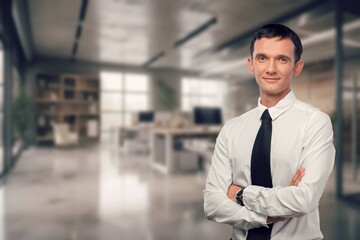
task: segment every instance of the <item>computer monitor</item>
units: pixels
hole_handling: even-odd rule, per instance
[[[138,121],[141,122],[153,122],[154,116],[154,112],[152,111],[140,111],[138,114]]]
[[[221,125],[222,123],[222,113],[221,108],[217,107],[194,107],[193,111],[194,117],[194,123],[197,125]]]

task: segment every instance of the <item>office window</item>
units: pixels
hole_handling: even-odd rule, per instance
[[[148,110],[149,108],[149,83],[148,78],[146,75],[134,74],[126,74],[124,75],[125,79],[125,109],[126,109],[128,113],[135,112],[143,110]],[[125,118],[125,121],[126,125],[130,124],[130,123],[129,119]]]
[[[182,78],[182,101],[181,105],[183,110],[187,111],[191,111],[194,106],[210,106],[215,107],[213,106],[223,107],[225,100],[225,96],[227,89],[227,84],[224,80],[219,80],[191,78]]]
[[[135,111],[148,110],[148,96],[145,94],[135,94],[129,93],[125,95],[125,108],[130,111]]]
[[[4,69],[5,65],[4,56],[4,52],[2,47],[2,43],[0,41],[0,136],[3,136],[3,105],[4,97],[3,93],[4,83]],[[3,157],[3,137],[0,137],[0,173],[3,173],[4,166]]]
[[[135,113],[142,110],[149,110],[150,106],[149,99],[150,101],[149,90],[149,77],[143,74],[139,74],[116,72],[102,72],[100,76],[101,80],[101,115],[102,119],[101,123],[102,135],[106,138],[106,136],[114,132],[119,127],[131,125]]]
[[[122,90],[123,82],[122,74],[117,72],[102,72],[100,78],[101,76],[101,89],[104,90],[114,91],[118,91]]]
[[[103,92],[101,98],[101,107],[102,111],[120,111],[123,109],[123,105],[122,100],[123,100],[122,93],[120,92]]]
[[[0,110],[2,115],[3,103],[3,85],[4,69],[4,55],[3,50],[1,44],[0,45]]]
[[[143,94],[147,92],[148,92],[149,87],[148,86],[148,78],[146,75],[134,74],[125,74],[125,85],[126,91],[138,92]]]

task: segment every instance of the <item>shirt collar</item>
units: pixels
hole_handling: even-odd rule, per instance
[[[267,109],[269,110],[269,113],[273,121],[288,109],[295,103],[296,99],[296,98],[295,94],[291,91],[289,93],[274,106],[270,108],[268,108],[260,103],[260,96],[258,99],[258,112],[257,110],[258,118],[260,119],[263,112]]]

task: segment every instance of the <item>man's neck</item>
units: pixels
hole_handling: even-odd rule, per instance
[[[291,90],[287,91],[280,95],[276,95],[262,94],[260,92],[260,103],[268,108],[270,108],[274,106],[288,94]]]

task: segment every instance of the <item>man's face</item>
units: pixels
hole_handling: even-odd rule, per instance
[[[260,90],[260,95],[262,99],[268,97],[274,97],[279,100],[286,96],[290,90],[291,78],[299,75],[302,69],[304,63],[301,61],[295,62],[294,51],[295,47],[293,43],[290,39],[270,38],[262,38],[255,41],[253,54],[252,58],[248,58],[248,67],[251,74],[255,76],[258,85]]]

